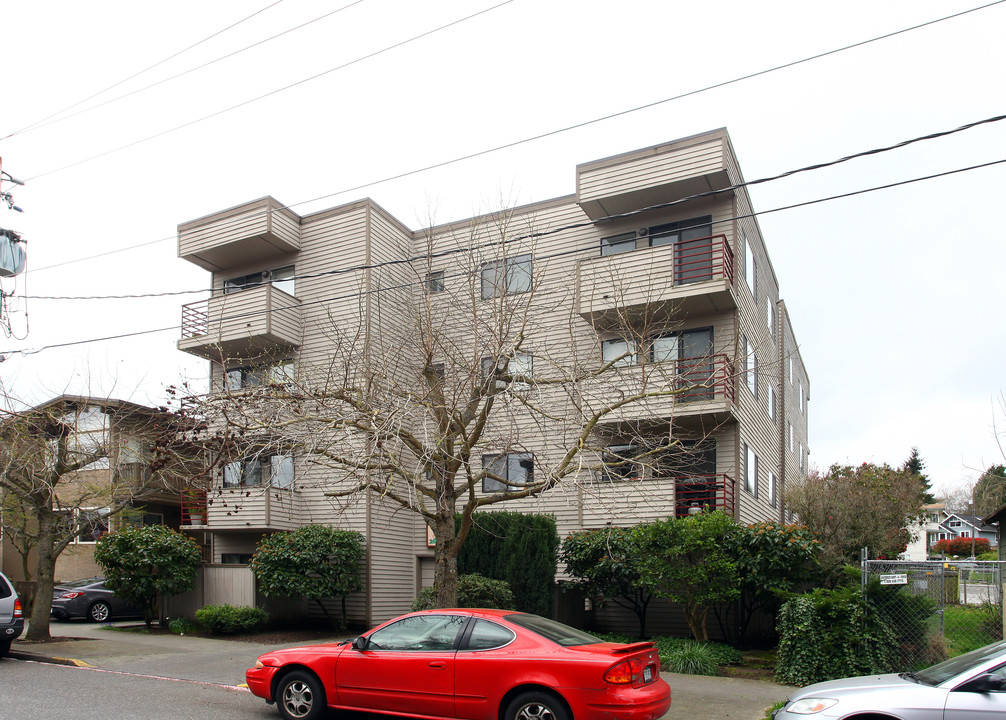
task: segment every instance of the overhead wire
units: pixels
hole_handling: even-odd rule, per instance
[[[778,207],[717,220],[713,224],[735,221],[830,201],[935,179],[1006,163],[1006,158],[919,177]],[[93,343],[179,330],[179,324],[169,326],[95,338],[45,345],[35,349],[0,351],[0,361],[14,355],[29,356],[48,350]],[[416,283],[414,280],[404,284],[364,290],[327,297],[300,304],[300,308],[329,303],[358,297],[362,294],[369,294],[393,291],[414,287]],[[596,246],[567,250],[543,256],[539,260],[548,260],[579,253],[598,251]],[[231,320],[261,316],[282,310],[277,308],[251,311],[227,317]],[[361,272],[374,266],[357,266],[330,272],[325,274],[342,274],[350,272]],[[413,262],[413,258],[380,263],[385,266]],[[524,237],[544,235],[553,231],[547,231],[542,233],[534,233]],[[444,251],[452,253],[471,250],[471,247],[460,250]],[[622,214],[628,216],[645,210]],[[511,238],[505,242],[510,242],[518,238]],[[452,277],[464,274],[456,273]]]
[[[283,0],[276,0],[269,5],[186,47],[123,79],[116,82],[109,86],[24,127],[0,138],[1,141],[50,124],[48,121],[119,86],[154,69],[220,35],[285,1]]]
[[[845,163],[855,159],[884,153],[925,141],[930,141],[959,133],[984,125],[1006,120],[1006,113],[970,122],[952,129],[933,132],[884,146],[880,146],[841,157],[833,160],[815,163],[761,178],[737,183],[716,191],[706,191],[690,195],[686,197],[634,211],[628,214],[610,215],[595,221],[586,221],[562,227],[553,232],[556,232],[621,218],[633,214],[671,207],[675,205],[709,196],[790,177],[800,173],[823,169]],[[119,299],[202,292],[207,292],[212,289],[173,291],[135,295],[101,296],[90,296],[36,297],[36,299]],[[138,245],[46,266],[35,271],[53,268],[126,250],[175,239],[176,235]],[[331,274],[327,271],[309,277]],[[281,207],[292,208],[295,204]],[[271,209],[264,214],[276,211]]]
[[[381,178],[283,206],[289,209],[419,174],[519,146],[664,104],[756,77],[869,44],[1004,3],[1006,0],[995,0],[990,3],[837,48],[812,55],[807,57],[675,95],[664,99],[626,109],[521,139]],[[37,272],[175,239],[175,235],[163,238],[49,265],[33,269]],[[54,170],[36,177],[58,171]],[[74,164],[80,164],[88,160],[84,160]]]
[[[313,24],[362,3],[367,0],[355,0],[348,4],[305,22],[241,48],[155,82],[82,109],[76,112],[53,118],[53,116],[32,126],[25,131],[43,128],[100,108],[159,86],[230,58]]]
[[[265,93],[181,124],[111,149],[26,178],[26,182],[57,173],[136,146],[220,116],[235,110],[302,85],[398,48],[407,45],[475,18],[514,2],[514,0],[503,0],[501,2],[445,24],[384,47],[336,66]],[[1006,0],[996,0],[1001,3]]]

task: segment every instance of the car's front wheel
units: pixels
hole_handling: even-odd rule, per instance
[[[318,720],[327,714],[327,706],[324,689],[318,677],[312,673],[304,671],[293,671],[284,676],[278,684],[275,698],[280,715],[287,720]]]
[[[104,622],[108,620],[111,614],[110,607],[107,603],[100,601],[91,605],[88,611],[88,616],[91,621],[96,622]]]
[[[521,693],[514,697],[508,705],[503,720],[572,720],[571,715],[563,702],[553,694],[545,691],[534,690]]]

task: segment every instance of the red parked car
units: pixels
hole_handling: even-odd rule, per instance
[[[389,621],[352,641],[283,649],[263,654],[245,676],[251,693],[277,705],[281,716],[289,720],[313,720],[324,717],[330,708],[371,711],[432,718],[460,718],[466,720],[656,720],[668,710],[671,700],[670,686],[659,676],[659,655],[652,642],[625,645],[604,642],[591,635],[540,616],[503,610],[453,609],[416,612]]]

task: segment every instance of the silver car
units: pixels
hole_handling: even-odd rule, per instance
[[[956,657],[920,671],[849,678],[813,684],[794,692],[785,706],[774,713],[775,720],[826,720],[868,717],[889,720],[973,720],[977,718],[1006,719],[1006,641],[1002,641]]]
[[[24,621],[21,603],[12,583],[0,572],[0,657],[6,656],[10,649],[11,642],[22,634]]]

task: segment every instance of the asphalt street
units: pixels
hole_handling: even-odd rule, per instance
[[[243,688],[245,670],[263,653],[279,646],[185,636],[114,632],[97,625],[78,623],[53,623],[52,633],[73,638],[44,644],[15,641],[9,658],[0,660],[0,717],[11,720],[117,719],[156,720],[163,718],[200,718],[204,720],[278,718],[276,710]],[[662,674],[672,688],[672,707],[662,720],[759,720],[770,705],[787,697],[791,688],[763,681],[670,674]]]

